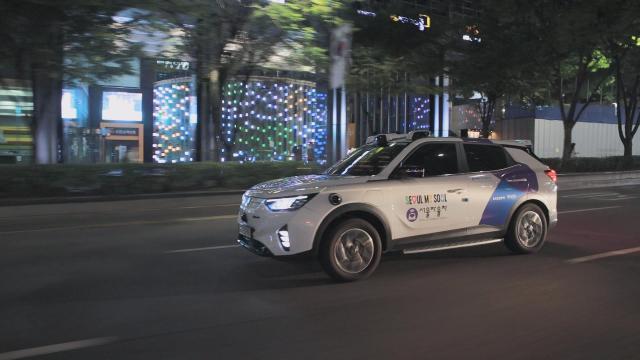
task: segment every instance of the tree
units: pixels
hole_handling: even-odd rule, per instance
[[[131,25],[135,20],[116,20],[116,15],[124,8],[124,4],[119,1],[106,2],[98,0],[62,0],[53,2],[42,0],[7,0],[0,3],[0,10],[4,15],[0,24],[1,39],[0,52],[1,61],[13,67],[16,78],[30,81],[33,92],[34,113],[31,123],[36,163],[53,163],[60,161],[62,124],[60,111],[63,83],[80,80],[89,83],[118,75],[131,73],[131,60],[137,53],[138,47],[130,42]]]
[[[355,30],[353,35],[352,60],[347,80],[347,87],[356,99],[374,97],[376,103],[382,102],[382,91],[387,92],[389,96],[403,94],[437,94],[443,92],[442,88],[434,84],[433,79],[438,76],[442,76],[449,37],[449,23],[444,17],[430,20],[430,26],[421,30],[419,26],[422,12],[420,7],[404,2],[372,2],[366,7],[360,7],[353,10],[351,17]],[[372,114],[365,112],[362,116],[367,119],[369,132],[380,132],[384,129],[377,129]],[[392,21],[403,15],[404,21]],[[422,21],[427,22],[423,16]]]
[[[326,47],[318,46],[326,37],[328,25],[340,20],[335,15],[342,7],[334,0],[292,0],[282,4],[271,2],[267,3],[227,0],[214,1],[206,0],[164,0],[151,2],[147,7],[154,9],[182,30],[184,49],[195,60],[197,71],[197,87],[198,109],[197,159],[201,161],[217,160],[221,149],[228,153],[233,145],[224,134],[229,131],[221,126],[222,94],[225,83],[235,75],[241,74],[246,76],[268,64],[275,52],[287,53],[287,62],[291,65],[304,65],[316,69],[322,68],[326,59]]]
[[[571,157],[572,147],[572,132],[574,127],[589,106],[596,98],[596,94],[609,75],[609,70],[601,52],[604,47],[603,36],[608,30],[606,24],[601,21],[603,17],[610,9],[609,2],[602,0],[583,0],[569,1],[544,0],[534,2],[524,1],[510,2],[505,12],[516,13],[521,20],[521,26],[515,30],[522,32],[524,38],[529,40],[530,49],[528,53],[531,59],[529,63],[533,66],[536,78],[547,80],[552,95],[559,107],[564,129],[562,160],[561,167],[566,167]]]
[[[517,14],[504,11],[502,2],[487,0],[477,4],[482,7],[482,16],[472,20],[464,19],[455,23],[458,36],[452,44],[452,50],[447,63],[447,69],[452,81],[451,92],[460,95],[464,98],[468,98],[474,95],[479,95],[475,105],[481,121],[481,136],[488,138],[491,132],[491,126],[498,102],[506,95],[516,95],[530,92],[534,85],[531,80],[527,33],[518,29],[521,24]]]
[[[640,98],[640,42],[638,30],[639,21],[635,18],[640,9],[640,5],[633,1],[619,0],[612,4],[613,11],[604,19],[609,26],[610,31],[606,34],[607,50],[606,54],[613,71],[615,82],[615,97],[618,134],[624,149],[622,167],[630,168],[633,161],[633,139],[640,125],[640,116],[638,107]]]

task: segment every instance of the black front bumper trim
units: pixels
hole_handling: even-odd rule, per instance
[[[238,243],[248,250],[257,255],[265,257],[272,257],[273,253],[263,244],[257,240],[248,238],[242,235],[238,235]]]

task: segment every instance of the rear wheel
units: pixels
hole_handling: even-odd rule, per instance
[[[381,243],[380,236],[375,228],[367,221],[360,219],[349,219],[339,224],[332,230],[327,235],[320,250],[320,261],[325,271],[332,277],[340,281],[353,281],[363,279],[371,275],[378,265],[381,257]]]
[[[546,240],[548,227],[546,218],[540,207],[534,204],[529,203],[522,206],[514,215],[505,238],[505,244],[512,252],[524,254],[537,252],[542,248]]]

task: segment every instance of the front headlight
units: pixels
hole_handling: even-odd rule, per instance
[[[270,199],[265,199],[265,204],[268,209],[272,211],[283,211],[296,210],[300,208],[316,194],[311,194],[309,195],[303,195],[299,196],[289,197]]]

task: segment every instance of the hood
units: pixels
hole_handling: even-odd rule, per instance
[[[304,175],[284,178],[265,182],[256,185],[249,190],[247,195],[267,198],[277,196],[293,196],[319,192],[330,186],[336,186],[363,183],[370,179],[366,176],[344,176],[322,175]]]

